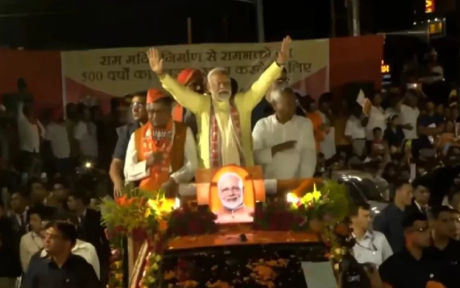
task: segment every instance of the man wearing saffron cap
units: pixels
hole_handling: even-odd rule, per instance
[[[173,99],[159,90],[154,89],[150,89],[147,94],[147,110],[149,121],[144,125],[136,130],[131,136],[127,150],[124,169],[125,179],[129,182],[140,181],[139,188],[145,191],[155,191],[161,188],[168,195],[174,195],[177,191],[177,184],[189,182],[193,177],[198,164],[195,141],[191,129],[184,124],[179,122],[173,121],[171,116],[173,103]]]
[[[147,53],[152,71],[156,73],[165,89],[184,107],[193,112],[197,116],[198,127],[199,151],[201,166],[208,168],[219,167],[223,165],[232,164],[243,166],[254,166],[251,133],[251,116],[252,110],[263,97],[270,86],[281,74],[283,66],[289,58],[289,47],[291,40],[289,36],[284,38],[276,61],[269,66],[247,92],[237,93],[231,101],[231,81],[227,70],[223,68],[215,68],[208,73],[207,80],[207,90],[211,93],[209,98],[188,89],[163,72],[163,62],[159,51],[153,47]]]
[[[179,73],[177,77],[177,82],[182,85],[197,93],[202,94],[204,93],[204,81],[203,76],[200,70],[192,68],[186,68]],[[173,111],[173,119],[176,121],[183,122],[189,126],[192,130],[194,135],[197,135],[198,131],[197,123],[195,115],[190,110],[186,109],[179,105],[176,105]]]

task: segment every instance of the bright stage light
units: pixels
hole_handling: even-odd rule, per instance
[[[296,194],[295,194],[291,192],[290,192],[286,194],[286,199],[287,203],[290,203],[295,204],[299,202],[299,199]]]
[[[173,209],[177,209],[180,208],[181,204],[181,202],[179,198],[177,197],[176,196],[174,203]]]

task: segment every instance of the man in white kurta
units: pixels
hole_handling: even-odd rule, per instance
[[[125,178],[127,182],[140,181],[139,188],[148,191],[154,191],[161,188],[168,194],[177,191],[177,184],[189,182],[194,177],[194,173],[198,165],[198,160],[194,136],[190,128],[185,125],[185,124],[173,121],[171,116],[173,100],[165,95],[161,91],[154,89],[150,89],[147,95],[147,111],[149,118],[149,122],[136,130],[131,136],[127,149],[124,170]]]
[[[170,177],[174,179],[178,183],[187,183],[194,177],[194,173],[198,165],[196,145],[193,134],[190,128],[187,128],[185,143],[183,154],[184,152],[185,163],[180,170],[173,172],[170,168]],[[137,161],[137,153],[134,141],[134,136],[132,135],[128,144],[126,162],[124,171],[126,181],[131,182],[140,180],[149,176],[150,172],[149,167],[146,168],[147,160],[141,161]],[[150,135],[148,131],[146,136]]]
[[[383,108],[381,106],[382,98],[380,94],[378,93],[377,92],[372,100],[372,105],[369,111],[368,118],[368,122],[366,126],[366,137],[367,141],[372,141],[374,138],[373,130],[376,128],[380,128],[384,132],[386,128],[386,121],[385,112]]]
[[[305,117],[295,115],[296,106],[294,92],[289,88],[285,88],[274,97],[273,102],[275,113],[269,117],[263,118],[257,122],[252,133],[254,145],[254,156],[256,164],[263,166],[264,178],[269,179],[311,178],[314,175],[316,167],[316,149],[313,131],[313,126],[310,120]]]

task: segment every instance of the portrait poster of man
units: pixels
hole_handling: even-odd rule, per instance
[[[212,180],[210,195],[210,209],[217,216],[216,223],[220,223],[224,224],[231,223],[248,223],[253,222],[253,217],[255,205],[253,181],[250,178],[248,172],[242,168],[237,166],[229,166],[216,172]]]

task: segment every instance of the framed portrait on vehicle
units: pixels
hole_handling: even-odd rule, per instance
[[[216,223],[226,224],[233,223],[251,223],[254,219],[255,201],[265,201],[265,190],[260,167],[255,167],[245,168],[234,165],[227,165],[218,169],[210,170],[202,170],[197,173],[197,201],[199,205],[209,205],[210,210],[217,216]]]

